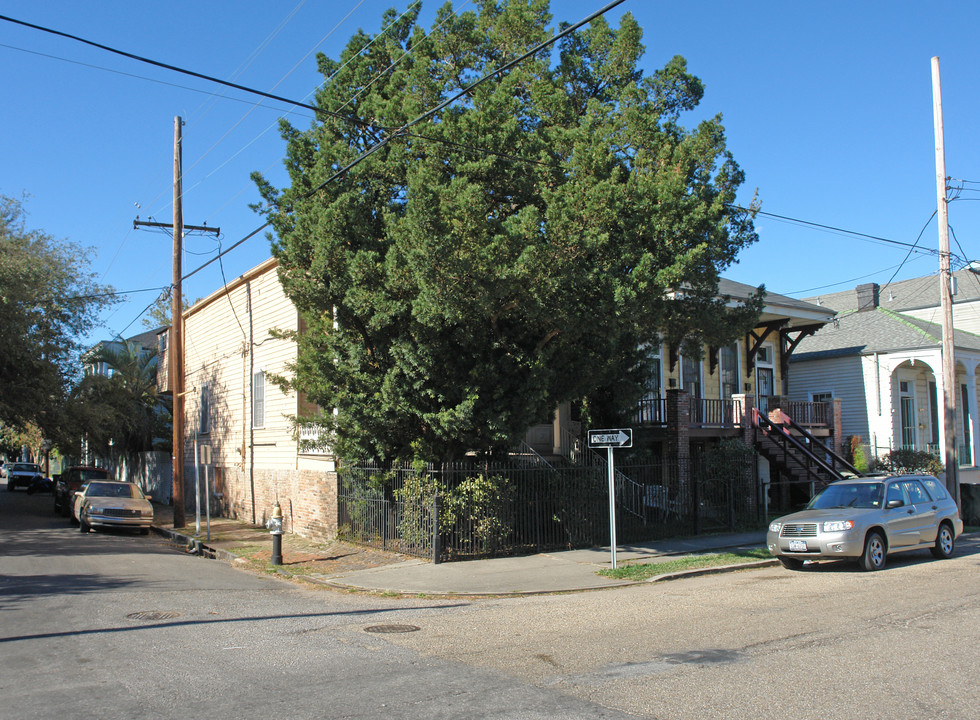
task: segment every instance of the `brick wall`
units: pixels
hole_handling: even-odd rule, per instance
[[[332,539],[336,538],[338,509],[336,473],[310,470],[264,470],[257,467],[254,472],[254,523],[262,527],[271,516],[277,498],[283,513],[285,531],[312,538]],[[248,469],[234,466],[213,468],[214,490],[223,496],[212,505],[212,514],[253,522],[252,483]],[[194,504],[194,470],[192,466],[185,469],[185,478],[190,478],[184,493],[190,509]]]

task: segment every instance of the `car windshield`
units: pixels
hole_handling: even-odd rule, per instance
[[[807,505],[807,509],[852,508],[881,508],[881,499],[883,484],[879,482],[831,484],[813,498]]]
[[[39,466],[35,464],[19,463],[13,467],[13,471],[30,472],[39,472]]]
[[[79,472],[81,481],[94,480],[108,480],[109,478],[108,470],[94,469],[84,469]]]
[[[113,483],[91,482],[86,492],[86,496],[93,497],[141,498],[142,495],[136,486],[130,483]]]

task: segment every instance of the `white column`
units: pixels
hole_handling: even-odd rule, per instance
[[[966,369],[966,381],[969,406],[963,409],[964,417],[968,417],[971,442],[971,465],[975,467],[978,463],[978,452],[980,452],[980,439],[977,431],[980,426],[980,414],[978,414],[977,396],[976,363],[964,362]]]

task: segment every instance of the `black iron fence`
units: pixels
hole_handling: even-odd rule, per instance
[[[350,541],[439,561],[521,554],[609,544],[608,484],[606,467],[553,467],[545,463],[533,466],[498,463],[457,463],[422,468],[402,466],[358,466],[339,469],[340,489],[339,498],[340,538]],[[702,461],[616,465],[617,539],[625,543],[750,526],[760,521],[758,496],[751,467],[718,468]],[[439,495],[438,510],[433,500]]]

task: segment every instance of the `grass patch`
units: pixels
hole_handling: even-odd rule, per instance
[[[722,553],[711,553],[682,557],[661,562],[623,565],[613,569],[604,569],[599,571],[600,575],[613,578],[638,581],[647,579],[654,576],[688,570],[750,562],[772,558],[767,549],[757,548],[752,550]]]

